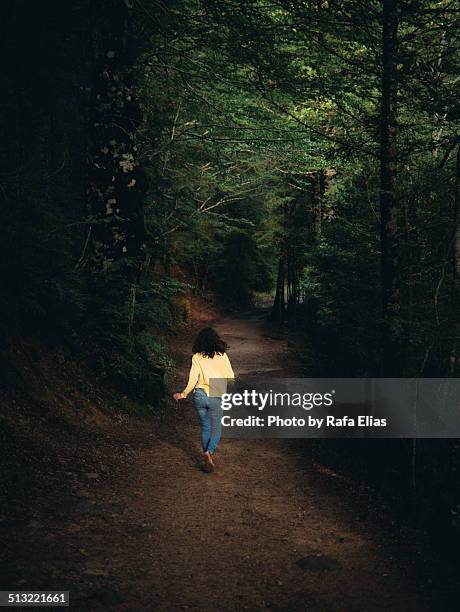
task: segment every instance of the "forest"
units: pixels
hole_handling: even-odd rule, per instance
[[[6,459],[0,491],[7,498],[23,477],[14,476],[13,464],[25,469],[13,448],[24,435],[11,417],[11,402],[21,396],[26,417],[48,420],[45,398],[39,406],[27,396],[28,375],[12,357],[17,347],[39,342],[86,366],[94,382],[125,397],[129,415],[151,418],[167,409],[169,392],[178,365],[167,340],[185,334],[197,308],[211,307],[222,313],[248,312],[263,303],[271,326],[282,331],[304,377],[459,377],[460,365],[460,8],[456,0],[109,0],[42,1],[9,0],[1,4],[1,184],[0,267],[1,395],[0,436]],[[448,547],[458,540],[460,450],[457,440],[405,440],[319,441],[312,446],[315,459],[374,488],[404,523],[434,534]]]

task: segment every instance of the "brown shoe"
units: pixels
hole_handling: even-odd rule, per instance
[[[214,468],[214,464],[213,459],[211,453],[208,451],[204,453],[204,470],[208,473],[212,472]]]

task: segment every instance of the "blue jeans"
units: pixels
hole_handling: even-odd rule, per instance
[[[204,390],[197,388],[193,394],[193,401],[201,423],[201,436],[203,452],[209,451],[212,455],[215,453],[221,437],[221,427],[222,410],[220,397],[208,397]]]

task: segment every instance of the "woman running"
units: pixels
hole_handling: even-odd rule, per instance
[[[221,437],[221,420],[222,416],[221,399],[221,394],[226,391],[225,385],[219,383],[234,379],[234,373],[226,351],[228,347],[213,328],[208,327],[201,330],[193,344],[193,354],[189,378],[186,388],[181,392],[173,394],[175,401],[185,399],[193,390],[193,401],[201,423],[201,439],[206,471],[211,472],[214,467],[214,456]],[[215,383],[210,390],[210,379],[214,379]]]

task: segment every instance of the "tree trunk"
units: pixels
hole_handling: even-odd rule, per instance
[[[397,281],[398,267],[398,230],[396,184],[397,160],[397,133],[396,110],[397,88],[397,41],[398,21],[396,0],[383,0],[382,57],[382,73],[380,155],[381,163],[380,180],[381,184],[380,199],[381,223],[381,271],[382,293],[383,343],[383,373],[387,376],[398,376],[401,371],[399,341],[395,323],[400,310],[400,298]]]
[[[93,87],[91,98],[89,170],[90,198],[93,214],[96,218],[93,234],[93,243],[96,268],[107,269],[113,261],[125,257],[134,257],[142,254],[145,237],[143,202],[146,190],[145,174],[137,159],[135,143],[135,135],[141,120],[141,113],[132,88],[132,69],[135,59],[134,55],[131,15],[127,3],[117,0],[108,0],[95,7],[98,25],[95,34]]]
[[[457,150],[456,163],[455,199],[454,238],[454,279],[457,298],[460,294],[460,143]]]
[[[287,313],[286,311],[287,318],[291,323],[295,323],[298,300],[298,290],[299,292],[298,282],[297,263],[295,255],[295,250],[293,249],[289,256],[289,266],[288,285],[289,289],[287,305]]]
[[[271,319],[275,321],[283,321],[285,316],[285,258],[282,254],[279,260],[277,280],[276,292],[271,314]]]
[[[453,271],[454,283],[452,304],[453,318],[453,331],[452,329],[453,344],[450,355],[449,372],[454,375],[457,369],[458,355],[458,339],[460,332],[460,319],[459,315],[460,293],[460,143],[457,149],[456,164],[455,196],[454,213],[453,261]]]
[[[319,170],[315,175],[314,184],[314,195],[315,217],[315,236],[317,241],[321,240],[322,230],[322,219],[323,215],[322,206],[322,201],[325,191],[325,187],[326,183],[325,178],[325,174],[323,170]]]

